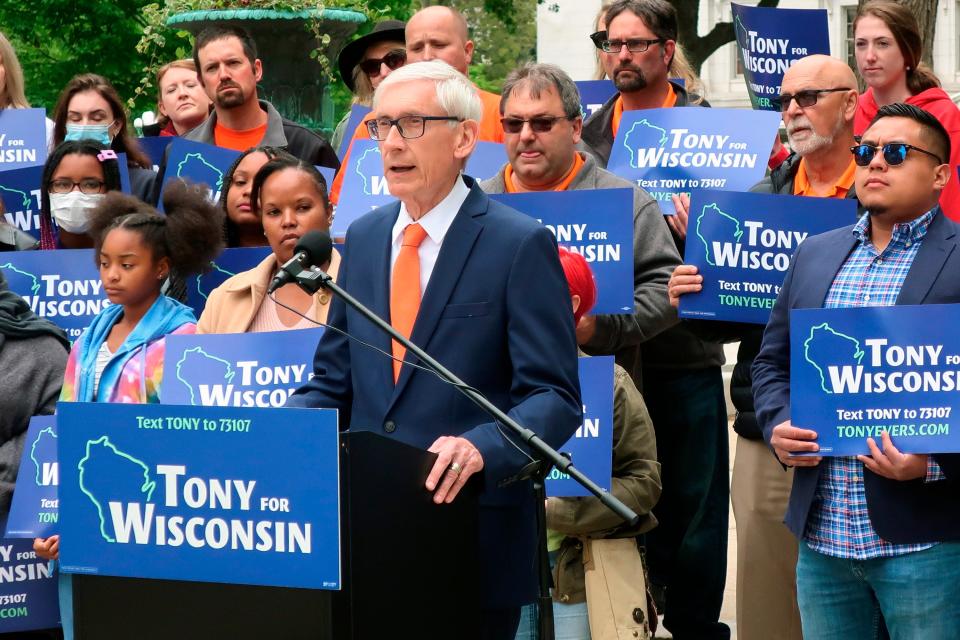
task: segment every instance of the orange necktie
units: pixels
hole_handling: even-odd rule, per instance
[[[411,334],[419,308],[421,297],[419,247],[427,234],[421,225],[414,223],[404,229],[401,247],[394,266],[392,278],[390,298],[391,325],[403,336],[409,338]],[[405,348],[395,340],[392,343],[393,363],[394,383],[398,380],[405,352]]]

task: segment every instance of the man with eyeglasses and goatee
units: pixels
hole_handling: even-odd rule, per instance
[[[528,63],[509,74],[505,81],[500,105],[508,162],[497,175],[479,184],[486,193],[502,193],[627,188],[633,191],[634,249],[634,313],[630,315],[601,315],[581,318],[581,325],[591,325],[593,335],[601,337],[608,347],[603,353],[616,353],[618,363],[626,369],[640,387],[639,344],[675,324],[678,318],[666,299],[666,283],[680,259],[658,205],[645,190],[601,167],[592,155],[577,151],[582,125],[579,94],[575,84],[566,73],[554,65]]]
[[[683,321],[700,336],[740,342],[729,394],[738,412],[732,426],[738,435],[731,490],[737,533],[737,633],[740,640],[765,640],[774,636],[786,640],[802,638],[795,588],[797,542],[782,523],[793,478],[770,454],[755,416],[750,370],[763,338],[763,325],[707,321]],[[778,102],[793,154],[751,190],[760,193],[856,199],[854,183],[855,163],[849,149],[854,145],[853,124],[858,101],[857,84],[852,70],[842,61],[821,54],[800,59],[785,72]],[[703,278],[694,265],[677,266],[669,284],[670,302],[676,307],[682,295],[702,291]],[[837,220],[838,228],[855,220]]]
[[[960,549],[960,457],[956,454],[905,454],[897,450],[887,433],[867,441],[871,456],[819,458],[815,431],[790,424],[790,404],[809,399],[790,397],[790,310],[798,308],[835,308],[902,305],[953,304],[960,302],[960,227],[945,216],[937,203],[955,168],[947,164],[952,143],[937,118],[915,106],[898,103],[882,107],[852,152],[856,166],[854,183],[858,198],[868,213],[852,225],[809,238],[798,248],[774,306],[752,372],[757,419],[765,439],[782,463],[795,469],[785,524],[800,541],[797,571],[797,592],[804,637],[821,640],[876,637],[881,620],[892,638],[960,638],[960,605],[955,595]],[[814,455],[793,458],[800,452]]]

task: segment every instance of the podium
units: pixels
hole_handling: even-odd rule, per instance
[[[478,638],[480,589],[477,555],[477,500],[479,478],[472,478],[451,505],[436,505],[423,485],[436,455],[372,433],[360,431],[341,434],[341,470],[342,590],[331,591],[73,574],[75,637],[79,640],[111,638],[177,639],[357,639],[399,637],[438,638]]]

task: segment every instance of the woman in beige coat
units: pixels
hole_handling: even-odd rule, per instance
[[[293,256],[295,246],[302,236],[312,230],[329,231],[332,219],[325,180],[313,165],[285,155],[271,160],[258,171],[254,179],[251,195],[252,208],[259,216],[272,253],[254,268],[231,277],[211,292],[197,326],[197,333],[234,333],[274,331],[314,327],[326,321],[331,295],[322,290],[311,296],[292,283],[275,291],[276,302],[266,295],[266,289],[277,270]],[[329,263],[320,266],[336,279],[340,255],[334,250]]]

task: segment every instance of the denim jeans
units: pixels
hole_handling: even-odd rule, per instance
[[[879,558],[862,561],[835,558],[814,551],[801,541],[797,569],[798,600],[804,637],[820,640],[884,639],[884,621],[891,640],[904,640],[918,638],[925,640],[951,640],[960,638],[960,599],[956,597],[957,581],[960,576],[960,542],[942,543],[926,550],[889,558]]]
[[[587,606],[586,602],[574,604],[566,604],[553,602],[553,608],[555,635],[555,640],[591,640]],[[515,640],[538,640],[539,634],[537,604],[528,604],[522,608],[520,625]]]

